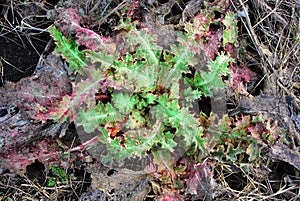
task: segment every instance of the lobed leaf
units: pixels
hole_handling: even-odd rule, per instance
[[[57,47],[56,50],[57,54],[61,55],[64,59],[68,60],[69,66],[68,70],[69,74],[75,74],[81,70],[81,68],[87,65],[85,62],[85,56],[83,52],[78,50],[78,46],[72,39],[68,39],[58,30],[54,27],[51,27],[48,31],[55,41]]]
[[[223,21],[222,22],[225,26],[226,27],[223,32],[223,46],[224,48],[226,44],[229,43],[235,44],[237,41],[238,36],[237,25],[237,21],[234,13],[232,12],[227,12],[225,17]]]

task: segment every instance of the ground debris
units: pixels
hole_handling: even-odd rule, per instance
[[[22,78],[18,83],[7,82],[4,86],[0,88],[0,105],[7,110],[12,110],[8,108],[14,108],[13,110],[18,111],[10,114],[9,118],[4,118],[2,117],[8,114],[2,112],[1,116],[3,121],[0,120],[0,167],[18,171],[23,162],[25,164],[30,161],[29,157],[23,157],[27,154],[33,154],[23,147],[31,145],[34,141],[37,145],[45,137],[53,138],[65,132],[68,126],[68,122],[61,123],[49,120],[47,121],[41,118],[48,111],[41,112],[40,108],[50,108],[59,102],[63,96],[71,91],[71,84],[66,71],[61,67],[46,65],[43,66],[37,66],[35,74],[30,77]]]
[[[268,154],[269,156],[286,162],[292,165],[300,171],[300,156],[299,152],[300,138],[300,134],[298,130],[296,124],[294,120],[295,113],[291,109],[291,98],[286,96],[286,97],[279,98],[278,96],[264,95],[263,94],[258,96],[250,98],[245,96],[239,103],[233,114],[237,114],[237,113],[253,115],[263,114],[277,123],[279,127],[284,129],[286,136],[282,136],[280,137],[286,140],[283,144],[276,144],[272,146]]]
[[[92,184],[88,191],[82,195],[80,199],[81,201],[88,200],[101,200],[127,201],[125,200],[139,201],[144,200],[151,189],[150,184],[150,179],[147,175],[142,172],[138,172],[123,168],[118,170],[114,169],[107,168],[100,164],[96,164],[92,169],[91,174],[92,180]]]
[[[300,144],[300,133],[296,129],[293,121],[288,102],[286,97],[281,98],[276,96],[268,95],[262,95],[264,94],[258,96],[250,98],[245,96],[239,103],[236,109],[231,113],[232,115],[237,114],[246,114],[253,115],[264,114],[268,117],[277,122],[279,127],[283,128],[288,135],[289,141],[294,149]]]
[[[278,159],[286,162],[292,165],[300,171],[300,155],[299,151],[295,150],[291,150],[288,146],[284,145],[276,144],[272,146],[270,151],[268,154],[270,157]]]

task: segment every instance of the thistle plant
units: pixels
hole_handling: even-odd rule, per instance
[[[205,118],[195,107],[195,103],[200,97],[213,95],[210,90],[225,87],[224,80],[232,71],[227,67],[234,62],[232,48],[237,38],[236,21],[232,12],[225,12],[224,5],[220,3],[215,5],[210,12],[206,10],[194,18],[193,22],[186,23],[183,32],[169,32],[175,39],[168,49],[160,42],[156,25],[142,26],[137,22],[132,22],[129,18],[121,19],[115,28],[116,36],[105,38],[101,37],[94,32],[82,27],[76,10],[70,9],[60,12],[68,12],[57,16],[56,26],[48,29],[57,46],[56,51],[69,62],[69,74],[75,75],[77,80],[73,82],[73,90],[72,95],[66,95],[62,100],[60,106],[48,110],[44,109],[46,117],[62,121],[69,119],[75,122],[77,127],[82,126],[85,133],[99,133],[96,140],[106,145],[106,153],[101,156],[102,163],[108,164],[113,161],[121,162],[129,158],[143,158],[151,153],[153,157],[153,163],[158,165],[157,172],[167,168],[169,177],[174,181],[174,175],[180,176],[186,170],[174,164],[182,155],[198,156],[197,163],[211,154],[222,160],[238,161],[237,155],[243,153],[249,154],[251,162],[260,156],[260,149],[255,152],[257,148],[264,147],[264,140],[274,141],[272,129],[267,130],[267,126],[261,126],[267,121],[261,119],[256,121],[245,118],[241,121],[243,124],[233,129],[234,119],[225,116],[219,124],[214,124],[215,120],[213,116]],[[216,20],[213,11],[223,12],[225,17]],[[213,23],[225,28],[214,31],[210,28]],[[265,134],[260,134],[256,129],[265,128]],[[86,48],[79,52],[79,45]],[[87,41],[88,36],[93,36],[91,41]],[[184,151],[178,154],[178,150]]]
[[[101,37],[91,30],[81,27],[80,18],[75,9],[68,9],[58,16],[56,22],[58,28],[52,27],[49,31],[57,44],[57,53],[63,56],[69,63],[69,73],[78,76],[73,84],[73,90],[72,95],[63,97],[60,107],[47,111],[47,118],[52,118],[63,121],[69,118],[78,126],[83,126],[85,133],[99,132],[98,140],[107,145],[107,155],[101,157],[104,163],[114,160],[118,162],[131,157],[143,158],[148,153],[154,150],[166,150],[172,153],[179,146],[190,151],[192,146],[196,150],[203,149],[208,140],[203,127],[199,125],[199,113],[194,104],[202,96],[211,96],[211,90],[225,86],[223,78],[232,73],[228,65],[234,63],[234,59],[230,57],[232,49],[226,47],[235,43],[237,34],[235,18],[232,12],[225,12],[223,3],[215,4],[211,11],[205,10],[190,23],[186,23],[183,32],[169,32],[175,39],[168,49],[160,44],[155,25],[142,26],[136,22],[131,22],[130,18],[121,19],[115,30],[118,33],[116,37],[106,38]],[[224,13],[224,18],[216,20],[213,10]],[[211,30],[211,24],[217,24],[225,29]],[[81,34],[75,34],[74,39],[65,37],[75,33],[76,29]],[[79,52],[78,45],[87,48]],[[215,39],[221,35],[224,41]],[[89,42],[85,39],[89,36],[93,36]],[[218,51],[221,47],[226,50],[223,52]],[[203,62],[204,57],[207,61]]]
[[[156,36],[151,34],[151,29],[137,29],[134,23],[127,21],[121,21],[117,29],[121,31],[124,42],[122,46],[126,47],[126,52],[115,47],[115,51],[109,53],[102,47],[103,51],[84,50],[85,59],[80,66],[81,79],[73,86],[73,96],[70,100],[70,106],[78,112],[73,118],[77,126],[83,126],[85,132],[90,133],[96,130],[102,132],[98,139],[107,145],[108,156],[103,156],[104,163],[113,160],[120,161],[130,157],[144,157],[148,151],[158,147],[173,152],[178,143],[174,141],[175,137],[183,138],[181,145],[187,149],[194,143],[200,150],[205,140],[201,138],[202,129],[199,125],[199,115],[189,111],[193,107],[192,103],[203,95],[209,95],[212,88],[223,87],[222,77],[229,74],[228,63],[234,61],[227,55],[221,54],[213,61],[209,61],[207,65],[208,71],[195,71],[194,66],[198,65],[195,49],[201,49],[200,45],[193,39],[189,39],[188,34],[180,33],[177,38],[179,44],[172,44],[169,51],[157,44]],[[64,41],[68,40],[52,27],[51,32],[53,37],[58,41]],[[70,47],[62,46],[63,42],[57,42],[61,47],[60,53],[67,51]],[[105,102],[101,99],[101,95],[109,98],[110,102]],[[78,57],[83,53],[71,48],[72,53],[77,52]],[[70,54],[64,54],[67,59]]]

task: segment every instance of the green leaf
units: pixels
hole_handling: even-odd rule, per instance
[[[154,104],[157,98],[157,96],[151,93],[147,93],[145,94],[141,94],[142,97],[146,100],[147,104]]]
[[[47,186],[50,187],[54,187],[57,183],[56,179],[51,177],[50,177],[47,182]],[[8,201],[13,201],[10,199],[8,199]]]
[[[199,71],[196,71],[194,77],[192,78],[187,78],[186,76],[185,80],[191,87],[197,90],[202,92],[205,96],[210,96],[211,94],[210,87],[207,81],[202,77],[201,76],[198,72]],[[211,78],[208,79],[211,80]]]
[[[197,70],[195,73],[193,78],[185,78],[185,79],[189,85],[190,84],[193,88],[198,89],[198,90],[203,92],[204,95],[211,95],[211,89],[213,88],[217,88],[224,87],[224,84],[221,76],[225,76],[228,75],[232,71],[228,68],[229,62],[233,62],[234,60],[227,55],[222,54],[217,56],[215,60],[212,61],[212,60],[208,62],[207,66],[208,66],[209,71],[205,72],[201,72],[201,75]]]
[[[139,111],[132,111],[130,117],[129,115],[129,120],[127,121],[126,126],[127,127],[131,129],[134,129],[139,128],[143,126],[147,123],[146,119],[143,117]]]
[[[253,143],[249,144],[249,145],[246,151],[246,152],[249,156],[249,162],[252,162],[260,158],[260,150],[257,144],[256,143]]]
[[[181,90],[179,82],[176,82],[172,83],[172,84],[170,88],[170,92],[169,97],[171,100],[175,99],[175,100],[180,98],[180,90]]]
[[[185,99],[185,100],[190,102],[201,98],[202,94],[203,93],[199,90],[194,90],[190,87],[186,89],[185,89],[183,93],[183,95]]]
[[[177,113],[169,118],[169,120],[172,126],[173,127],[177,129],[176,134],[178,136],[183,136],[185,140],[187,148],[188,147],[194,142],[195,142],[195,134],[199,132],[198,128],[198,124],[199,124],[196,118],[191,114],[190,113],[187,108],[183,108]]]
[[[227,12],[225,17],[223,21],[222,21],[226,28],[224,29],[223,34],[223,47],[225,47],[226,43],[230,43],[235,44],[237,40],[238,36],[237,25],[237,19],[235,18],[235,14],[232,12]]]
[[[162,137],[160,139],[160,141],[159,141],[163,149],[170,150],[168,151],[172,152],[174,151],[174,147],[178,144],[174,141],[173,137],[174,139],[174,134],[172,134],[172,133],[168,131],[169,132],[164,133]]]
[[[121,121],[122,117],[118,111],[109,103],[105,104],[105,105],[101,102],[99,102],[95,108],[86,111],[82,110],[79,111],[78,118],[76,122],[76,123],[79,127],[81,124],[84,128],[85,132],[90,133],[109,122],[114,122]]]
[[[89,50],[76,53],[78,46],[68,47],[72,42],[61,35],[57,36],[58,40],[67,43],[61,47],[69,48],[79,56],[79,61],[74,60],[75,56],[71,55],[69,60],[77,65],[77,71],[81,73],[74,84],[73,93],[69,101],[72,105],[74,120],[77,126],[82,126],[86,132],[100,131],[99,140],[106,145],[106,154],[101,157],[104,163],[120,162],[127,158],[144,157],[151,150],[154,156],[154,161],[160,164],[162,168],[169,168],[173,175],[174,161],[172,154],[177,146],[185,149],[190,154],[203,153],[203,157],[211,152],[218,143],[222,146],[223,140],[239,138],[244,134],[241,128],[235,130],[225,126],[226,134],[211,125],[209,133],[205,127],[200,126],[199,115],[191,112],[192,102],[198,100],[203,95],[211,95],[211,89],[225,86],[221,78],[231,73],[227,65],[234,60],[227,55],[221,54],[213,61],[209,61],[206,67],[199,60],[199,52],[203,46],[200,41],[195,41],[195,34],[205,34],[209,29],[211,22],[204,23],[205,18],[195,18],[194,24],[187,24],[186,29],[189,33],[180,33],[176,34],[177,41],[170,45],[170,49],[165,49],[159,44],[158,35],[153,34],[152,26],[138,29],[135,23],[121,20],[117,30],[121,30],[118,38],[112,46],[117,47],[115,52],[108,52],[100,48],[98,52]],[[99,92],[111,94],[111,101],[105,104],[95,98]],[[112,137],[108,126],[122,127],[123,135]],[[209,19],[213,19],[214,12],[207,12]],[[225,27],[230,20],[230,16],[223,21]],[[207,137],[210,133],[214,134],[211,139]],[[224,150],[231,154],[231,150]],[[202,40],[199,36],[197,40]]]
[[[135,106],[138,102],[138,98],[137,95],[130,95],[130,94],[123,91],[124,92],[120,91],[122,92],[116,92],[112,94],[112,100],[113,106],[119,110],[123,115],[125,115],[129,114],[129,112],[133,110]]]
[[[69,66],[68,70],[69,74],[80,72],[81,72],[82,68],[83,67],[88,65],[85,62],[85,56],[83,52],[78,50],[78,46],[77,45],[72,39],[68,39],[58,30],[53,26],[48,30],[50,34],[53,38],[54,39],[57,46],[56,50],[57,54],[58,54],[62,55],[64,59],[66,59],[69,64]]]
[[[182,75],[182,73],[186,73],[190,71],[189,70],[188,66],[190,65],[194,65],[197,63],[194,55],[195,53],[187,48],[179,45],[172,45],[171,48],[171,52],[176,55],[169,61],[172,65],[172,67],[168,73],[163,83],[164,88],[168,88],[170,87],[172,83],[176,83],[177,82],[181,79]]]
[[[158,74],[158,72],[154,70],[158,67],[151,65],[149,65],[145,62],[140,62],[132,61],[132,63],[125,63],[125,64],[121,61],[117,61],[115,66],[115,77],[114,82],[126,89],[131,90],[134,92],[145,91],[150,91],[154,90],[156,86],[156,82]]]
[[[209,89],[213,88],[217,88],[224,87],[224,84],[221,77],[217,74],[215,73],[217,72],[205,72],[201,73],[201,77],[202,77],[204,81],[205,79],[205,85],[210,87],[209,88]]]
[[[90,62],[94,64],[95,68],[100,68],[103,74],[104,73],[110,68],[114,66],[114,62],[117,60],[118,56],[118,54],[117,53],[113,54],[107,54],[107,53],[103,51],[99,52],[89,51],[91,50],[86,50],[85,53],[86,53],[86,57],[90,59]]]
[[[155,35],[147,34],[147,33],[143,31],[139,31],[135,28],[128,32],[127,36],[127,40],[126,42],[129,47],[139,45],[135,54],[135,57],[140,58],[144,58],[146,59],[148,64],[157,66],[159,63],[161,56],[162,47],[156,45],[155,42]]]
[[[215,60],[212,61],[212,60],[208,62],[208,69],[209,67],[210,71],[215,72],[217,76],[218,76],[225,75],[223,76],[230,75],[228,74],[232,71],[227,67],[229,66],[229,62],[234,62],[234,60],[228,55],[221,54],[217,56]]]

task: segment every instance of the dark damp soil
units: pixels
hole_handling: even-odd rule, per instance
[[[25,3],[21,2],[15,2],[15,4],[8,0],[2,0],[0,3],[0,67],[2,66],[0,85],[2,85],[4,80],[9,81],[16,82],[22,78],[32,75],[42,55],[47,51],[46,47],[49,42],[50,38],[49,34],[44,29],[52,24],[51,20],[47,20],[47,9],[52,9],[56,5],[58,1],[43,1],[42,5],[37,4],[35,1],[30,1]],[[42,8],[38,7],[40,6],[45,6]],[[31,25],[26,26],[27,23]]]
[[[45,34],[40,34],[33,37],[29,37],[24,35],[25,34],[12,32],[6,34],[0,38],[0,48],[1,62],[3,66],[3,75],[1,80],[0,85],[2,85],[4,80],[9,81],[16,82],[25,77],[32,75],[41,56],[49,40],[50,40],[49,35]],[[0,25],[0,29],[4,29]]]

